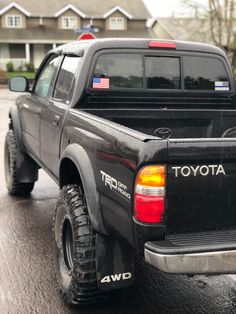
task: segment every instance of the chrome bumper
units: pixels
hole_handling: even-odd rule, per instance
[[[170,273],[183,274],[224,274],[222,273],[231,274],[236,273],[236,250],[221,251],[213,252],[196,253],[184,254],[161,254],[148,250],[146,247],[144,253],[146,262],[147,262],[156,268],[164,272]]]

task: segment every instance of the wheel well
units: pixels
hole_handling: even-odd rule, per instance
[[[59,178],[60,188],[69,184],[78,184],[82,186],[82,182],[80,174],[77,167],[76,166],[73,161],[67,158],[65,158],[62,162],[60,166],[60,174]]]

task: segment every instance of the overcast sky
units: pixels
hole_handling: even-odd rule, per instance
[[[173,13],[177,16],[183,14],[183,12],[186,12],[186,7],[184,7],[181,0],[143,0],[148,8],[150,12],[153,17],[169,16],[173,15]],[[194,1],[200,4],[207,4],[208,0],[196,0]]]

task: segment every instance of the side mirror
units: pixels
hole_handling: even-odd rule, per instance
[[[19,77],[14,77],[10,79],[9,83],[9,87],[10,91],[17,92],[29,92],[29,83],[27,79],[23,76],[17,76]]]

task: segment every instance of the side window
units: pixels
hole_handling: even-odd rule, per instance
[[[66,103],[69,103],[72,97],[73,89],[74,89],[75,77],[75,73],[77,68],[80,63],[81,58],[76,56],[65,56],[61,67],[59,73],[56,83],[53,95],[53,97],[62,101]]]
[[[53,55],[55,56],[50,57],[46,64],[40,73],[35,86],[34,91],[35,95],[40,97],[44,97],[44,98],[48,96],[48,94],[50,86],[53,76],[55,70],[59,59],[60,57]]]
[[[212,58],[192,56],[184,56],[184,82],[186,90],[213,90],[224,91],[230,89],[229,79],[223,64],[220,60],[216,58]]]
[[[105,54],[99,57],[96,66],[93,76],[92,84],[92,88],[97,89],[106,89],[113,88],[111,89],[120,88],[143,88],[143,73],[142,56],[138,54],[120,54]]]
[[[152,89],[181,89],[180,68],[180,62],[179,58],[173,57],[160,57],[145,57],[146,80],[147,88]]]

